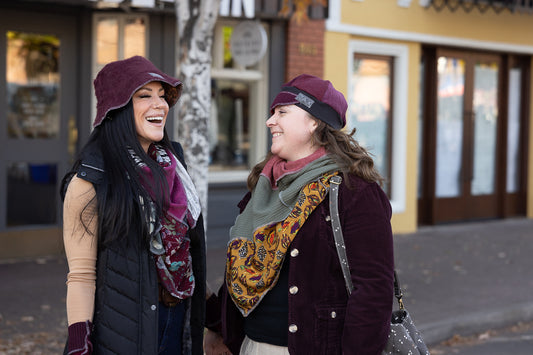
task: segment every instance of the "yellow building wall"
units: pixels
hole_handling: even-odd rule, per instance
[[[531,14],[525,13],[512,13],[507,10],[497,13],[492,9],[488,9],[482,14],[476,7],[467,13],[461,7],[452,13],[447,7],[438,12],[433,7],[425,8],[420,6],[418,0],[412,0],[409,8],[403,8],[397,5],[397,0],[365,0],[361,1],[341,0],[341,22],[354,25],[399,31],[420,33],[428,35],[473,39],[482,41],[510,43],[517,45],[533,45],[533,18]]]
[[[394,214],[392,220],[393,231],[396,233],[407,233],[415,231],[417,227],[417,203],[418,199],[417,195],[418,175],[418,152],[420,148],[418,145],[420,88],[420,66],[421,46],[417,43],[403,43],[409,46],[408,79],[407,125],[406,146],[406,175],[406,205],[405,212]]]
[[[480,43],[501,43],[517,46],[533,46],[533,16],[525,14],[512,14],[506,10],[497,14],[490,8],[483,14],[475,8],[468,13],[461,9],[452,12],[446,8],[438,12],[432,8],[426,9],[418,5],[418,0],[413,0],[409,8],[400,8],[395,0],[365,0],[361,1],[341,0],[340,22],[349,25],[369,27],[382,30],[421,34],[429,36],[438,36],[476,41]],[[349,33],[331,32],[326,29],[325,38],[324,77],[329,80],[347,96],[348,88],[348,50],[350,40],[356,39],[408,46],[408,89],[406,155],[405,211],[395,212],[392,218],[392,227],[395,234],[416,232],[417,226],[418,141],[418,122],[420,91],[419,87],[420,75],[420,60],[422,43],[418,42],[399,41],[380,38],[374,35],[368,37]],[[533,218],[533,178],[528,180],[528,217]],[[529,141],[529,177],[533,176],[533,139]],[[533,124],[530,124],[530,137],[533,137]],[[529,116],[533,118],[533,104]]]

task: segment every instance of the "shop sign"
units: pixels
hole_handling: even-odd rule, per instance
[[[262,25],[258,22],[252,21],[243,21],[234,28],[230,41],[230,51],[235,61],[242,66],[250,66],[254,65],[260,61],[266,52],[267,44],[267,37],[266,32]]]

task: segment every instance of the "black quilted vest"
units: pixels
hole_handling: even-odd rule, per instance
[[[93,335],[94,354],[131,354],[156,355],[158,347],[158,279],[154,260],[144,239],[130,234],[127,246],[122,242],[99,247],[97,257],[97,270],[95,306],[93,321],[94,326]],[[203,221],[201,215],[197,226],[188,232],[191,239],[190,250],[193,262],[193,271],[195,278],[195,292],[187,304],[191,307],[191,318],[185,328],[190,330],[191,338],[192,354],[203,355],[203,337],[205,313],[205,241]],[[96,149],[88,151],[77,171],[77,176],[91,182],[97,190],[104,173],[103,160]],[[173,143],[179,159],[183,162],[183,152],[179,144]]]

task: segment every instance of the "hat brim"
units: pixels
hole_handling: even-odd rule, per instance
[[[275,98],[272,103],[270,109],[270,113],[273,114],[276,107],[279,106],[291,105],[299,103],[299,102],[296,98],[296,94],[286,91],[281,91]]]
[[[156,75],[148,75],[151,73],[145,73],[145,80],[140,81],[139,85],[131,91],[130,95],[126,96],[126,95],[115,105],[106,109],[105,112],[98,109],[97,116],[93,124],[93,127],[100,125],[108,114],[113,111],[121,108],[128,104],[128,103],[132,98],[135,92],[150,82],[161,82],[165,91],[165,98],[170,108],[173,107],[181,96],[183,84],[179,80],[166,75],[162,73],[158,73]]]

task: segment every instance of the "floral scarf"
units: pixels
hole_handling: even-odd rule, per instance
[[[338,174],[338,166],[327,156],[323,156],[309,163],[299,170],[286,174],[278,180],[278,189],[273,189],[268,174],[262,174],[245,209],[237,218],[235,224],[230,231],[231,239],[228,245],[226,269],[226,285],[232,299],[242,314],[246,316],[253,310],[271,288],[276,284],[285,255],[293,239],[308,217],[324,199],[329,189],[329,177]]]
[[[158,163],[164,170],[169,190],[167,201],[168,207],[159,221],[155,218],[151,218],[151,243],[150,248],[155,258],[160,283],[175,297],[182,299],[192,296],[194,289],[195,281],[192,269],[192,259],[189,251],[190,240],[187,236],[188,229],[195,226],[201,210],[197,194],[191,179],[183,166],[175,156],[161,146],[153,144],[149,146],[148,155]],[[146,177],[143,181],[152,181],[152,174],[147,165],[137,160],[137,164],[142,170]],[[144,187],[153,195],[153,193],[149,185]],[[155,214],[153,206],[151,206],[153,216]]]

